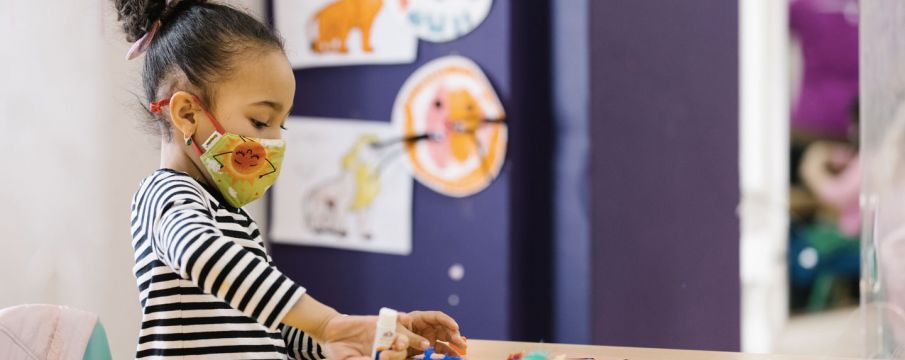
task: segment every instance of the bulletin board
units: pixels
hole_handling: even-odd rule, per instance
[[[509,132],[507,159],[490,185],[482,191],[462,197],[446,196],[416,181],[412,186],[411,250],[408,255],[371,253],[331,248],[286,244],[283,239],[271,238],[272,256],[278,267],[320,300],[345,313],[374,314],[382,305],[404,310],[427,309],[441,310],[457,318],[466,336],[493,339],[526,339],[529,326],[548,329],[546,310],[536,310],[549,302],[548,261],[535,261],[528,248],[544,252],[550,240],[547,211],[551,208],[544,195],[549,173],[531,166],[548,166],[550,162],[534,152],[546,153],[544,141],[531,141],[530,135],[550,136],[548,127],[531,128],[515,126],[514,120]],[[484,21],[471,32],[448,42],[419,41],[416,61],[409,64],[377,64],[295,69],[297,88],[292,116],[336,119],[362,119],[390,123],[395,100],[404,83],[419,67],[435,59],[452,55],[467,57],[481,68],[496,91],[509,118],[525,118],[527,124],[548,124],[551,118],[542,111],[528,111],[546,96],[534,90],[548,88],[543,84],[518,86],[538,79],[513,75],[521,73],[542,73],[531,66],[546,68],[546,63],[535,57],[516,55],[546,51],[543,38],[532,40],[529,33],[517,37],[512,28],[544,29],[544,24],[532,23],[531,14],[545,18],[543,7],[532,9],[513,9],[511,0],[495,0]],[[513,164],[521,160],[523,165],[513,172]],[[288,132],[293,132],[293,122],[287,122]],[[538,296],[525,296],[529,288]],[[534,321],[527,321],[532,312]]]

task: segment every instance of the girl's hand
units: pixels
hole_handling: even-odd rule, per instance
[[[464,339],[459,332],[459,327],[455,320],[443,312],[435,311],[414,311],[407,314],[399,313],[399,322],[414,333],[427,339],[434,348],[437,353],[448,354],[455,356],[461,355],[454,349],[443,343],[436,342],[439,340],[450,343],[460,349],[466,349],[467,345]]]
[[[374,316],[335,316],[327,321],[320,332],[321,336],[319,340],[323,342],[328,358],[332,360],[369,360],[374,341],[378,318]],[[427,340],[411,332],[400,324],[397,328],[397,335],[391,349],[382,351],[378,360],[403,360],[407,357],[410,344],[416,344],[417,348],[423,350],[427,348]]]

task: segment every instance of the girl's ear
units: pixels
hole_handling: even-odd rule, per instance
[[[196,97],[189,93],[184,91],[178,91],[171,96],[169,107],[170,117],[173,127],[185,138],[193,136],[197,129],[197,123],[196,119],[202,114],[203,110],[200,104],[197,103]]]

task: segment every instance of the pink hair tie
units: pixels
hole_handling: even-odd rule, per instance
[[[132,44],[126,55],[126,60],[131,60],[146,52],[161,25],[161,20],[156,20],[151,26],[151,28],[140,38]],[[165,9],[163,14],[167,14],[180,0],[167,0]]]

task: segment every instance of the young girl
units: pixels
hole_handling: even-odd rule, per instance
[[[212,358],[299,359],[328,357],[332,359],[369,358],[377,322],[375,316],[344,316],[317,301],[273,266],[256,224],[241,207],[262,196],[279,174],[285,144],[280,139],[295,93],[294,77],[279,38],[269,28],[239,10],[206,1],[114,0],[129,41],[135,42],[126,57],[132,59],[144,53],[143,83],[151,117],[161,136],[161,168],[142,181],[132,203],[131,215],[135,268],[143,317],[136,358]],[[440,352],[456,353],[437,340],[465,348],[454,319],[439,312],[414,312],[401,315],[394,347],[381,353],[380,359],[401,359],[434,345]]]

